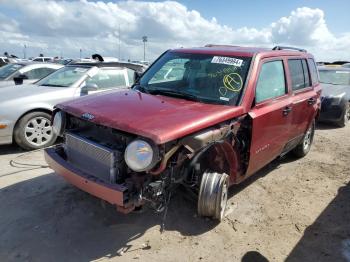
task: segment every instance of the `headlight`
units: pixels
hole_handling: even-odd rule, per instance
[[[126,147],[124,158],[125,157],[126,162],[130,169],[134,171],[139,172],[149,170],[154,167],[156,163],[158,158],[158,154],[157,150],[153,149],[151,145],[147,142],[142,140],[136,140],[132,142]]]
[[[56,135],[61,136],[64,130],[64,113],[60,111],[58,111],[54,116],[52,127],[53,127],[53,131]]]

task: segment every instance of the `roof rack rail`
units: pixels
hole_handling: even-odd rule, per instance
[[[301,52],[307,52],[307,50],[305,49],[298,48],[294,47],[284,46],[276,46],[271,49],[273,50],[293,50]]]
[[[238,47],[240,46],[232,45],[226,45],[220,44],[222,45],[218,44],[207,44],[203,47]]]

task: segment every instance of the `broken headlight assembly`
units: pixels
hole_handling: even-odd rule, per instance
[[[55,113],[53,120],[52,127],[54,134],[56,134],[58,136],[62,136],[64,130],[65,118],[65,114],[61,111],[59,111]]]
[[[125,157],[125,161],[129,168],[136,172],[148,171],[153,168],[159,159],[159,153],[157,147],[148,142],[143,140],[138,139],[131,142],[126,148],[124,156]]]

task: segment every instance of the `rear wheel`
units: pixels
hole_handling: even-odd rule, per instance
[[[348,102],[345,107],[344,110],[343,115],[341,120],[335,123],[340,127],[344,127],[349,123],[350,119],[350,102]]]
[[[307,155],[311,148],[312,143],[313,141],[315,126],[315,121],[313,120],[310,126],[304,135],[304,136],[301,142],[292,150],[293,154],[297,156],[298,157],[303,157]]]
[[[16,143],[21,147],[26,150],[37,149],[43,148],[52,145],[55,141],[57,136],[53,134],[51,123],[51,116],[44,112],[33,112],[25,115],[20,119],[15,128],[14,133],[14,138]]]
[[[224,218],[225,211],[227,203],[228,189],[228,175],[226,174],[215,173],[209,172],[205,172],[202,177],[199,193],[198,200],[198,214],[201,216],[210,217],[216,219],[220,221]]]

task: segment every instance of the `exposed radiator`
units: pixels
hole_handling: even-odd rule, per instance
[[[66,133],[66,150],[67,160],[76,167],[86,173],[103,180],[107,182],[115,183],[117,179],[120,172],[118,165],[122,160],[123,156],[121,152],[113,150],[89,140],[71,133]]]

